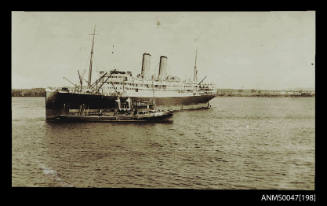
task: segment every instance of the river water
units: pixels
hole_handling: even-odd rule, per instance
[[[12,186],[63,187],[153,188],[229,189],[291,189],[314,190],[315,164],[315,99],[311,97],[299,98],[233,97],[217,97],[211,101],[212,108],[207,110],[182,111],[174,113],[173,123],[152,123],[148,124],[130,123],[49,123],[45,122],[45,99],[34,97],[12,97]]]

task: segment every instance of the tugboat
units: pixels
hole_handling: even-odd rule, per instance
[[[86,108],[81,105],[81,109],[77,112],[69,112],[69,111],[65,114],[58,116],[55,121],[83,122],[166,122],[170,122],[173,115],[173,112],[169,110],[165,111],[156,109],[154,104],[149,102],[132,102],[131,98],[123,98],[117,97],[116,104],[117,102],[117,108],[110,110],[105,109],[101,109],[97,112],[89,112],[87,108]]]

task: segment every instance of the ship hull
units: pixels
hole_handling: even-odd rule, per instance
[[[82,111],[98,113],[100,109],[113,109],[117,107],[117,103],[114,101],[118,98],[115,96],[111,96],[88,94],[68,93],[70,92],[65,93],[56,91],[46,91],[46,120],[53,120],[60,116],[65,115],[69,115],[73,113],[81,113],[81,107],[85,109]],[[194,96],[172,97],[155,97],[151,98],[143,97],[130,97],[134,101],[153,101],[159,110],[171,110],[175,111],[177,110],[198,109],[207,108],[210,106],[208,102],[216,96],[208,93],[208,95]]]
[[[67,115],[61,115],[55,119],[59,120],[57,121],[70,122],[165,122],[169,121],[173,114],[171,112],[167,112],[158,116],[136,116],[124,115],[118,116],[120,115],[108,116],[101,116],[97,115],[91,116],[87,116]]]

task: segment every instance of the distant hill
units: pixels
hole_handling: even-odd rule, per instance
[[[30,89],[12,89],[11,94],[12,97],[45,97],[46,94],[45,89],[46,88],[34,88]]]

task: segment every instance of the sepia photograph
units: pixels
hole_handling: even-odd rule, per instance
[[[185,189],[200,190],[315,190],[315,82],[316,32],[315,11],[209,12],[200,11],[102,12],[51,12],[11,11],[11,61],[12,169],[12,187],[107,188]]]

